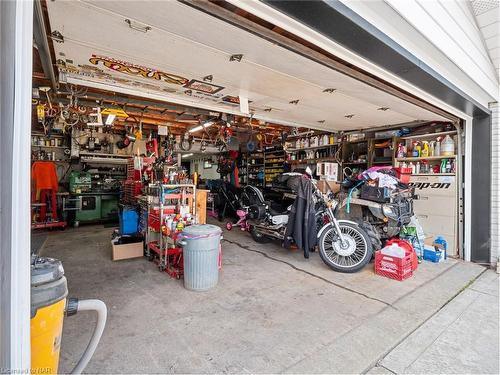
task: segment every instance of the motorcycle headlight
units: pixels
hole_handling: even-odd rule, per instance
[[[385,216],[387,217],[391,217],[395,216],[395,213],[392,206],[390,205],[384,204],[382,207],[382,211]]]

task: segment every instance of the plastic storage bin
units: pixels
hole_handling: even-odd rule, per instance
[[[184,285],[187,289],[197,291],[204,291],[212,288],[216,286],[218,282],[219,264],[219,255],[221,235],[222,231],[219,227],[208,224],[202,225],[192,225],[187,227],[179,235],[179,242],[183,247],[184,269]]]
[[[429,261],[436,263],[440,263],[439,262],[444,260],[444,255],[442,251],[438,251],[425,249],[424,248],[423,259]]]
[[[392,169],[394,169],[397,177],[402,183],[407,184],[410,182],[410,178],[412,170],[411,168],[405,167],[396,167]]]
[[[412,256],[411,254],[401,258],[394,257],[382,254],[380,250],[375,253],[375,273],[382,276],[401,281],[407,279],[413,275],[412,264]]]
[[[136,234],[138,230],[138,214],[134,207],[130,207],[124,206],[120,208],[119,219],[120,234],[125,235]]]

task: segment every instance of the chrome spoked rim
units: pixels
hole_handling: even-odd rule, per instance
[[[344,238],[344,243],[342,246],[340,239],[336,236],[334,228],[330,228],[323,238],[321,243],[324,254],[329,260],[337,266],[343,268],[352,268],[362,263],[366,258],[368,251],[368,244],[362,233],[355,228],[350,226],[342,226],[341,224],[340,229]]]

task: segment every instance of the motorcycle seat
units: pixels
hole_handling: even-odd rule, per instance
[[[271,207],[270,206],[269,211],[272,216],[283,215],[287,215],[289,213],[287,208],[276,209],[276,208]]]

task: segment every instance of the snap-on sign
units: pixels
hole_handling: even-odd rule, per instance
[[[443,183],[437,182],[433,183],[425,182],[414,182],[409,184],[410,187],[414,187],[416,189],[424,189],[428,188],[435,189],[448,189],[451,185],[451,183]]]

